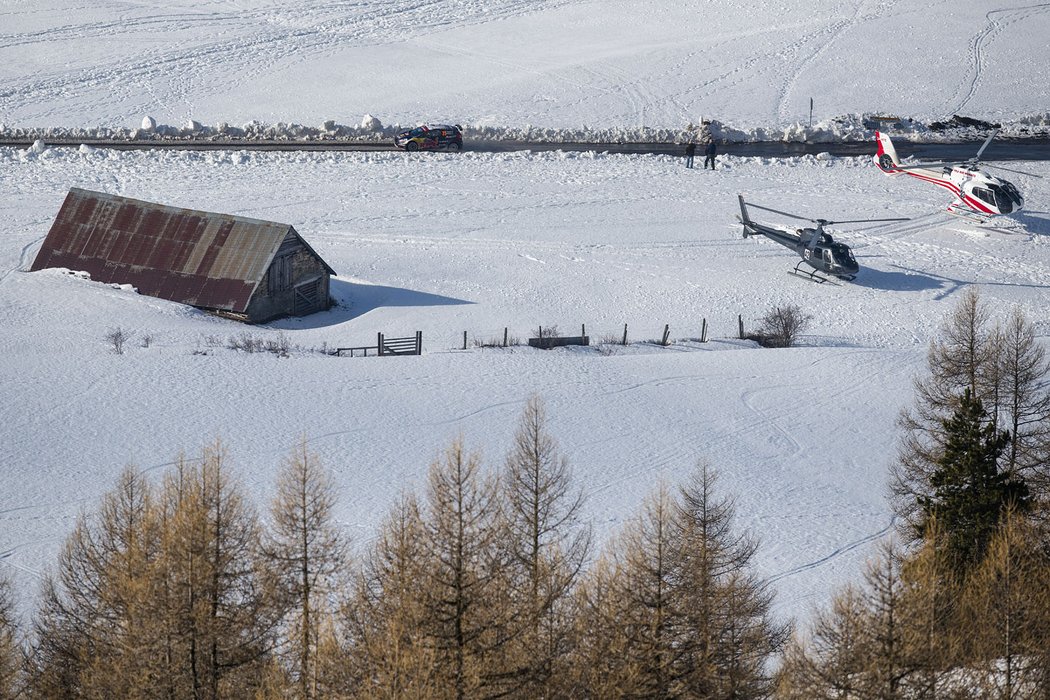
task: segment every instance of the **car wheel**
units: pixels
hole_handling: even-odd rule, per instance
[[[406,143],[405,148],[406,151],[418,151],[419,147],[418,143],[414,141],[409,141],[411,142]]]
[[[447,146],[447,150],[451,152],[458,152],[462,149],[462,145],[457,142],[450,142]]]

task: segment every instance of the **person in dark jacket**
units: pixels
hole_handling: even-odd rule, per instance
[[[693,162],[696,148],[696,144],[694,140],[690,140],[686,145],[685,153],[686,157],[686,168],[693,169]]]
[[[715,170],[715,158],[717,149],[714,141],[712,140],[705,146],[705,154],[704,168],[705,170],[710,163],[711,170]]]

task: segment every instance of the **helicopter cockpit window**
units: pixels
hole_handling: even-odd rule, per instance
[[[837,262],[842,265],[849,266],[855,264],[855,260],[850,250],[845,247],[834,250],[834,257]]]
[[[1002,188],[996,187],[991,187],[993,194],[994,192],[996,206],[1002,214],[1010,213],[1014,207],[1014,202],[1009,193]]]
[[[985,203],[995,206],[996,204],[995,198],[991,190],[984,188],[974,187],[972,191],[974,195]]]

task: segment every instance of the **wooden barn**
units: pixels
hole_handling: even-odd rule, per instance
[[[70,190],[30,270],[59,267],[88,272],[95,281],[133,285],[142,294],[182,303],[257,323],[288,315],[300,316],[330,308],[329,285],[333,270],[290,225],[222,214],[182,209],[83,189]]]

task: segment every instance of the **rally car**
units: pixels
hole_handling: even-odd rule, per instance
[[[426,124],[398,132],[394,138],[394,146],[407,151],[430,150],[460,151],[462,147],[462,128],[458,125],[432,124]]]

